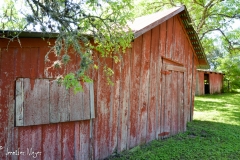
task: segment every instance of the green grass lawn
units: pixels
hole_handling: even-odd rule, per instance
[[[185,159],[189,160],[196,159],[212,159],[216,160],[233,159],[240,159],[240,94],[234,93],[227,93],[223,94],[215,95],[199,96],[195,97],[195,103],[194,120],[188,124],[186,133],[185,132],[164,140],[158,141],[157,140],[145,145],[136,147],[132,150],[121,153],[109,158],[110,159],[151,159],[155,160],[166,159]]]

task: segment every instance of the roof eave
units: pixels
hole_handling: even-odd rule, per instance
[[[197,67],[199,69],[209,69],[210,67],[209,63],[208,62],[203,48],[197,33],[196,32],[191,24],[192,24],[191,19],[189,13],[185,7],[184,11],[181,12],[180,15],[183,24],[188,35],[190,41],[192,45],[196,55],[198,59],[198,63],[199,63]]]

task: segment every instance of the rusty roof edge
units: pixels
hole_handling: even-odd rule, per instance
[[[15,36],[22,38],[56,38],[59,34],[60,33],[48,32],[42,32],[26,31],[22,31],[6,30],[0,30],[0,38],[8,38],[17,37]]]
[[[200,64],[196,67],[199,69],[209,69],[210,67],[210,66],[206,57],[206,55],[203,47],[202,46],[202,45],[197,33],[196,32],[194,28],[191,24],[192,22],[188,11],[186,7],[185,6],[184,4],[184,10],[182,12],[185,12],[186,16],[187,14],[187,19],[188,21],[187,26],[185,25],[183,21],[183,18],[180,13],[180,16],[187,32],[187,28],[191,28],[193,33],[190,34],[193,35],[196,39],[198,45],[199,45],[202,55],[198,55],[196,51],[197,50],[199,49],[195,49],[194,46],[195,41],[193,41],[193,38],[192,40],[189,34],[188,35],[188,36],[191,42],[195,52],[195,54],[198,58],[198,60],[203,59],[205,59],[203,60],[207,63],[205,64]],[[199,57],[203,57],[204,58],[199,58]],[[183,14],[185,13],[181,13]]]
[[[143,35],[143,34],[157,26],[170,18],[174,17],[176,15],[181,12],[185,10],[186,7],[183,5],[178,7],[180,7],[180,8],[165,16],[150,24],[139,30],[134,33],[134,37],[135,39],[140,36]]]
[[[226,74],[221,71],[217,71],[205,69],[197,69],[197,71],[201,72],[210,73],[221,74],[225,75]]]

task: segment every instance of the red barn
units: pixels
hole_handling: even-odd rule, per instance
[[[135,36],[131,46],[123,56],[121,62],[116,64],[110,59],[106,60],[107,65],[113,68],[115,73],[113,77],[114,86],[107,85],[101,64],[98,70],[91,73],[93,84],[84,84],[84,93],[73,94],[71,90],[67,91],[53,80],[60,73],[74,71],[78,58],[76,54],[71,54],[71,64],[54,71],[49,63],[44,61],[45,56],[49,49],[49,45],[54,44],[54,38],[41,39],[44,35],[40,33],[31,33],[23,32],[18,40],[11,42],[7,39],[0,39],[0,159],[31,159],[35,157],[39,159],[102,159],[115,152],[120,152],[148,142],[155,139],[160,139],[186,131],[186,123],[192,119],[196,79],[196,69],[208,66],[204,52],[196,33],[191,25],[189,15],[184,5],[137,19],[131,26]],[[12,32],[2,32],[7,38]],[[50,59],[54,60],[55,57],[50,55]]]
[[[213,94],[218,93],[222,93],[223,89],[223,78],[224,74],[220,72],[209,71],[203,70],[197,70],[196,77],[196,90],[195,95]]]

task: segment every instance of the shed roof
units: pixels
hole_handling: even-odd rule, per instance
[[[185,28],[190,41],[192,45],[199,62],[199,64],[198,68],[206,69],[210,67],[209,66],[205,53],[198,36],[196,32],[191,24],[191,20],[188,12],[185,6],[179,6],[155,13],[141,17],[137,18],[132,22],[134,23],[129,24],[130,28],[133,30],[135,38],[139,37],[140,36],[150,30],[167,20],[173,17],[179,13],[183,24]]]
[[[226,74],[221,71],[215,71],[202,69],[197,69],[198,72],[203,72],[207,74],[209,74],[210,72],[210,74],[214,73],[217,74],[221,74],[225,75]]]

